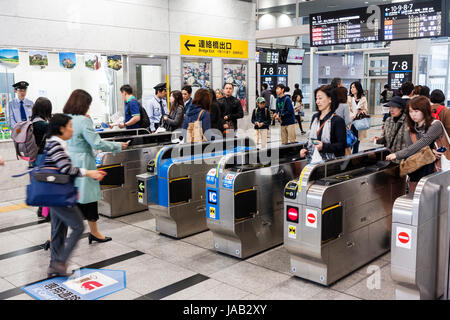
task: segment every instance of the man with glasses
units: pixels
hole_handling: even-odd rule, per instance
[[[27,88],[30,85],[25,81],[21,81],[13,84],[14,90],[18,97],[9,102],[9,110],[10,124],[12,129],[18,122],[24,121],[28,121],[32,113],[33,101],[26,98]]]

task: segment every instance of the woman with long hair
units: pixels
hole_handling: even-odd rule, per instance
[[[423,96],[419,96],[409,101],[406,108],[406,119],[408,130],[408,132],[405,136],[405,148],[387,156],[386,159],[391,161],[396,160],[401,160],[406,159],[417,153],[424,147],[428,147],[432,150],[435,150],[435,141],[442,136],[444,128],[441,122],[433,119],[431,112],[431,108],[429,100]],[[415,171],[409,174],[409,192],[414,194],[417,184],[421,178],[434,172],[435,168],[435,162],[427,164],[419,168]]]
[[[35,161],[30,163],[33,167],[39,165],[43,159],[44,154],[44,149],[46,141],[46,136],[49,126],[48,122],[51,118],[52,112],[52,105],[50,100],[44,97],[39,97],[35,102],[32,109],[32,114],[30,119],[32,123],[33,127],[33,132],[35,139],[36,144],[38,147],[38,154]],[[46,220],[50,220],[48,214],[43,216],[42,213],[43,208],[39,206],[37,213],[37,217],[43,217],[45,216]],[[49,243],[48,241],[44,245],[48,250]]]
[[[218,131],[216,132],[222,134],[223,128],[223,118],[222,116],[220,107],[218,101],[217,103],[216,95],[213,89],[208,89],[211,97],[210,112],[211,129],[214,129]]]
[[[347,102],[349,106],[351,115],[355,121],[369,114],[367,107],[367,100],[364,94],[364,91],[362,87],[361,83],[356,81],[351,84],[350,89],[350,94],[348,98]],[[358,153],[359,149],[360,139],[367,137],[367,130],[362,130],[358,131],[353,124],[350,129],[357,139],[356,143],[353,146],[353,151],[352,149],[353,154]]]
[[[170,103],[170,111],[168,115],[165,114],[162,118],[161,122],[163,127],[168,131],[174,131],[182,126],[185,110],[182,94],[180,90],[175,90],[170,93],[169,101]]]
[[[191,107],[187,110],[185,118],[182,126],[183,132],[184,141],[187,143],[196,142],[200,142],[206,138],[205,132],[211,128],[210,110],[211,98],[210,94],[208,89],[201,88],[196,91],[192,103]],[[190,130],[192,126],[196,121],[200,121],[202,133],[202,137],[198,137],[195,135],[191,135]],[[197,138],[202,140],[196,141]],[[192,138],[194,140],[187,141]]]

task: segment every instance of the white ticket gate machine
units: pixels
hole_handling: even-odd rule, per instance
[[[450,183],[450,170],[435,173],[422,178],[418,184],[414,194],[404,195],[396,200],[393,208],[392,217],[391,254],[391,276],[396,284],[395,294],[397,300],[422,299],[438,299],[444,295],[444,287],[446,283],[446,273],[448,273],[448,256],[449,248],[448,231],[450,230],[447,226],[449,202],[448,187]]]

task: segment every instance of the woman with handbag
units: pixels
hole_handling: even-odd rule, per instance
[[[387,117],[383,130],[383,135],[379,138],[375,136],[372,140],[377,144],[381,144],[388,148],[392,152],[394,153],[401,150],[405,148],[406,143],[405,138],[409,133],[407,124],[406,119],[407,116],[405,112],[406,105],[406,101],[399,96],[395,96],[387,103],[383,106],[389,108],[389,117]]]
[[[47,273],[49,277],[56,276],[70,276],[67,272],[67,261],[70,255],[81,236],[84,230],[84,226],[81,212],[77,205],[70,207],[61,207],[53,206],[50,208],[52,217],[51,222],[51,258]],[[88,170],[72,166],[71,159],[67,151],[66,141],[72,137],[74,131],[72,127],[72,121],[69,116],[62,114],[55,114],[50,121],[48,134],[50,137],[47,142],[45,149],[45,167],[49,167],[58,168],[59,173],[70,176],[73,181],[76,177],[101,181],[106,174],[105,172],[94,170]],[[72,230],[70,236],[65,240],[69,226]]]
[[[310,130],[308,138],[308,142],[307,149],[302,149],[299,154],[302,158],[307,157],[309,162],[313,160],[316,150],[320,153],[320,157],[324,160],[333,159],[337,157],[344,156],[346,144],[346,132],[344,119],[334,113],[338,107],[338,103],[335,90],[331,85],[325,85],[315,89],[316,104],[319,111],[312,117]]]
[[[73,136],[68,142],[68,148],[71,159],[74,165],[88,169],[95,170],[96,166],[95,158],[93,150],[112,151],[110,152],[117,153],[126,148],[129,144],[125,143],[104,141],[94,129],[93,122],[87,114],[92,101],[91,95],[87,92],[77,88],[71,95],[63,108],[63,112],[72,117],[73,130],[74,130]],[[79,189],[80,197],[78,201],[78,205],[88,223],[90,231],[88,238],[89,245],[92,241],[103,242],[112,240],[112,238],[103,236],[98,229],[97,220],[99,219],[98,208],[98,201],[102,198],[99,181],[82,177],[76,179],[75,184]]]
[[[367,100],[364,94],[364,91],[360,82],[353,82],[350,87],[350,95],[348,96],[347,103],[349,105],[350,111],[352,117],[354,122],[360,120],[367,119],[369,113],[367,107]],[[359,148],[360,140],[367,137],[367,126],[366,129],[360,129],[358,130],[354,123],[351,127],[351,131],[357,139],[357,142],[353,146],[352,154],[359,153]],[[370,125],[370,119],[369,122]]]
[[[205,133],[211,128],[211,122],[209,110],[211,101],[210,93],[209,93],[208,89],[201,88],[196,91],[192,104],[185,116],[182,128],[182,136],[184,137],[183,141],[186,143],[192,143],[199,142],[207,140]],[[208,132],[207,135],[210,133],[212,132]]]
[[[33,124],[33,132],[35,139],[36,144],[39,148],[37,157],[35,161],[31,162],[31,165],[34,167],[42,161],[46,139],[46,135],[48,130],[48,121],[50,120],[52,113],[52,105],[50,100],[44,97],[39,97],[35,102],[32,108],[32,114],[30,120]],[[37,213],[37,217],[45,217],[47,222],[50,218],[48,214],[48,208],[39,207]],[[48,250],[49,246],[49,240],[44,245],[44,249]]]
[[[303,98],[301,94],[297,94],[296,96],[295,93],[292,100],[294,103],[294,111],[297,113],[295,117],[299,125],[300,131],[301,129],[301,134],[305,134],[307,133],[303,130],[302,125],[304,114],[304,106],[302,102],[302,98]]]
[[[435,141],[441,137],[443,133],[443,127],[439,120],[433,120],[429,101],[426,97],[420,96],[409,101],[406,108],[406,119],[409,133],[405,136],[406,147],[405,148],[387,156],[386,159],[390,161],[397,160],[402,160],[400,164],[400,176],[409,175],[409,192],[414,193],[418,182],[423,177],[433,173],[435,170],[435,165],[436,157],[432,150],[435,149]]]

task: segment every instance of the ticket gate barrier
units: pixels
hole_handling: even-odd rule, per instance
[[[255,146],[253,140],[246,138],[235,138],[231,139],[216,140],[199,143],[178,145],[163,148],[155,157],[154,164],[149,166],[149,172],[137,176],[138,182],[138,195],[140,204],[148,205],[149,211],[155,216],[156,230],[161,233],[176,238],[181,238],[207,230],[205,214],[205,176],[210,169],[216,167],[220,159],[227,154],[247,151]]]
[[[102,133],[109,136],[103,139],[107,141],[124,142],[130,141],[128,148],[117,153],[109,152],[99,152],[96,156],[96,164],[98,169],[106,171],[108,173],[100,183],[102,194],[102,198],[99,202],[98,209],[100,214],[109,217],[115,217],[146,210],[148,208],[137,201],[136,179],[136,175],[146,170],[147,163],[154,158],[159,150],[165,146],[173,144],[173,133],[147,134],[142,129],[138,130],[118,130],[114,132],[109,131]],[[133,133],[136,135],[129,135]]]
[[[450,187],[447,188],[448,194],[448,200],[449,198],[448,205],[447,226],[447,230],[446,235],[447,233],[446,243],[449,249],[445,250],[446,255],[445,260],[445,281],[444,294],[443,299],[448,300],[450,300]]]
[[[296,143],[258,150],[254,150],[244,154],[229,155],[223,158],[218,168],[210,170],[206,179],[206,188],[207,196],[206,203],[207,225],[213,234],[215,250],[239,258],[246,258],[275,246],[283,243],[283,194],[285,183],[299,175],[308,160],[300,158],[300,150],[307,146],[303,143]]]
[[[396,200],[393,208],[392,217],[391,262],[391,276],[395,283],[395,295],[397,300],[422,299],[438,299],[443,296],[446,279],[449,248],[448,241],[448,220],[449,198],[447,189],[450,183],[450,170],[435,173],[422,178],[419,182],[414,193],[403,196]]]
[[[110,130],[99,132],[98,133],[102,139],[109,138],[113,138],[130,136],[134,136],[152,134],[149,130],[141,128],[137,129],[130,129],[114,130]]]
[[[405,179],[399,177],[399,165],[383,159],[390,153],[387,148],[380,148],[324,162],[306,166],[297,180],[291,181],[286,185],[284,203],[285,216],[284,227],[284,245],[290,255],[291,271],[294,275],[324,285],[329,285],[389,250],[390,246],[391,219],[392,207],[396,198],[405,193]]]

